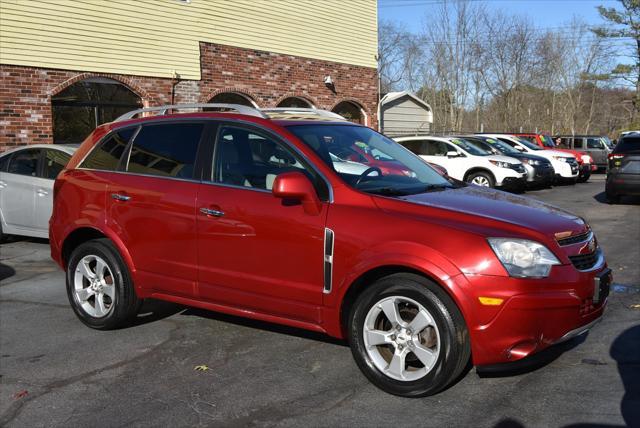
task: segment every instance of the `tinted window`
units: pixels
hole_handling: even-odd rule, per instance
[[[49,179],[55,179],[58,175],[64,168],[72,156],[64,152],[57,150],[45,150],[44,164],[43,171],[43,177]]]
[[[189,178],[193,177],[195,161],[198,147],[204,127],[203,123],[174,123],[168,124],[143,126],[133,142],[127,168],[128,172],[170,177]]]
[[[281,173],[291,171],[302,171],[313,181],[313,175],[291,151],[281,144],[267,137],[250,130],[230,127],[225,127],[220,130],[217,142],[216,153],[215,181],[227,184],[260,189],[271,190],[276,176]]]
[[[20,175],[35,176],[37,175],[39,158],[41,153],[40,149],[26,149],[13,154],[9,163],[7,172]]]
[[[137,128],[129,128],[115,132],[109,136],[92,151],[82,163],[80,167],[85,168],[112,171],[117,170],[121,157],[129,141]]]
[[[615,147],[613,152],[616,153],[640,152],[640,137],[631,138],[627,137],[620,140],[620,141]]]
[[[431,156],[446,156],[448,151],[455,151],[455,149],[447,145],[445,142],[429,140],[425,142],[425,147],[426,151],[424,154]]]
[[[574,138],[574,143],[573,147],[577,149],[583,149],[584,147],[584,140],[581,138]]]

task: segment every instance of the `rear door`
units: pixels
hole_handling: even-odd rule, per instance
[[[118,173],[111,174],[107,188],[107,226],[118,234],[129,251],[136,269],[137,285],[157,293],[188,297],[194,297],[197,275],[195,205],[199,181],[195,175],[196,161],[201,140],[204,138],[206,125],[203,121],[181,121],[166,123],[151,123],[143,125],[129,144]]]
[[[6,171],[0,178],[0,209],[3,221],[6,226],[5,233],[27,234],[32,235],[37,231],[35,220],[37,177],[40,166],[42,150],[38,148],[32,148],[14,152],[9,160]]]
[[[214,161],[210,163],[210,172],[201,185],[198,193],[197,212],[199,272],[199,294],[202,299],[221,304],[313,323],[320,322],[318,307],[322,304],[323,288],[323,245],[328,202],[323,203],[321,212],[315,215],[307,214],[301,205],[273,197],[271,190],[276,176],[282,172],[301,171],[320,187],[319,197],[327,201],[329,188],[320,186],[316,173],[287,143],[271,133],[256,127],[222,123],[218,127]]]
[[[64,168],[70,159],[71,155],[61,150],[53,149],[44,149],[42,157],[42,168],[38,178],[34,179],[36,197],[35,200],[35,210],[34,219],[36,228],[44,233],[48,234],[49,221],[52,212],[53,198],[53,185],[56,177]]]

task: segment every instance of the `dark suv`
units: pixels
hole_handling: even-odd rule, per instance
[[[615,203],[619,202],[621,196],[628,195],[640,195],[640,135],[622,137],[613,150],[608,156],[608,165],[606,185],[606,194],[607,200],[611,203]]]
[[[192,109],[197,106],[172,106],[135,111],[111,123],[99,126],[84,142],[54,184],[54,209],[50,222],[51,257],[66,271],[66,288],[71,306],[80,320],[94,329],[120,328],[135,316],[143,298],[153,298],[323,333],[347,340],[358,366],[374,384],[391,393],[406,396],[423,396],[441,391],[461,376],[470,361],[479,366],[515,361],[583,333],[602,317],[612,276],[593,232],[583,218],[535,200],[445,178],[408,150],[383,135],[331,113],[313,110],[275,111],[228,105],[199,105],[222,111],[175,114],[178,108]],[[348,169],[336,154],[357,147],[397,166],[389,170],[349,161]],[[135,118],[137,114],[154,112],[156,116]]]

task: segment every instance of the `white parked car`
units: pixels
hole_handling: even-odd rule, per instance
[[[543,157],[551,161],[553,167],[557,178],[576,182],[579,175],[579,166],[575,157],[569,153],[560,151],[543,149],[537,145],[516,136],[503,134],[478,134],[497,139],[510,145],[521,152]]]
[[[48,238],[49,220],[52,212],[53,198],[53,185],[56,177],[64,168],[78,146],[72,145],[49,145],[44,144],[19,147],[0,154],[0,238],[5,234],[21,235],[33,237]]]
[[[428,162],[438,165],[446,169],[449,176],[455,179],[487,187],[501,187],[522,190],[526,184],[526,170],[520,161],[510,157],[493,154],[462,138],[425,136],[395,138],[395,140]]]

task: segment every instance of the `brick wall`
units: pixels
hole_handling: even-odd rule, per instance
[[[331,110],[339,101],[350,100],[361,105],[367,114],[369,126],[376,126],[377,78],[375,69],[221,45],[201,43],[202,81],[180,81],[175,86],[174,94],[176,103],[205,102],[218,93],[231,91],[241,92],[250,97],[261,107],[274,107],[281,100],[289,96],[298,96],[308,99],[315,107]],[[41,143],[51,143],[53,138],[51,104],[51,97],[75,82],[94,76],[106,77],[120,81],[141,97],[145,107],[171,103],[172,83],[171,79],[122,75],[88,73],[80,71],[44,69],[0,64],[0,152],[14,146]],[[335,92],[324,85],[323,77],[330,74],[335,84]]]

